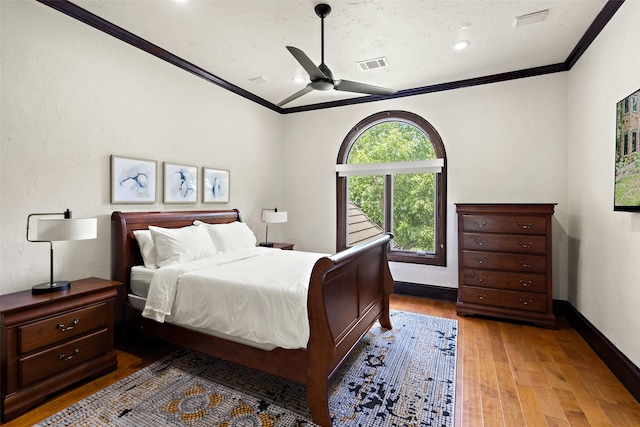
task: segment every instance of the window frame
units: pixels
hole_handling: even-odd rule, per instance
[[[351,148],[361,134],[377,124],[393,121],[403,122],[415,126],[427,135],[433,146],[437,158],[443,159],[442,170],[435,177],[436,204],[435,225],[435,253],[421,254],[411,251],[391,250],[387,257],[391,261],[440,266],[446,266],[446,229],[447,207],[447,163],[445,147],[440,136],[433,126],[425,119],[413,113],[397,110],[390,110],[373,114],[362,120],[352,128],[342,142],[337,158],[337,164],[346,164]],[[347,192],[347,185],[348,177],[340,177],[336,171],[336,195],[337,199],[336,208],[337,219],[336,240],[336,250],[340,251],[348,248],[347,241],[348,226],[347,213],[348,209]],[[391,198],[385,195],[385,233],[389,224],[388,215],[392,215]],[[385,182],[389,185],[392,180],[392,175],[385,175]]]

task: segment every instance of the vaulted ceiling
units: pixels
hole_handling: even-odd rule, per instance
[[[327,0],[333,11],[325,19],[325,62],[337,79],[345,79],[394,89],[404,93],[416,89],[499,74],[564,64],[608,2],[601,0]],[[321,21],[314,11],[314,6],[322,1],[252,0],[74,0],[73,4],[165,51],[182,61],[254,96],[262,103],[274,105],[303,88],[309,81],[309,76],[285,47],[292,46],[302,49],[316,65],[321,59]],[[311,92],[283,106],[289,108],[343,100],[367,95],[330,90]],[[362,71],[356,62],[385,57],[389,67]],[[546,11],[543,21],[515,25],[516,17]],[[469,41],[467,49],[455,50],[452,46],[459,41]],[[296,76],[303,77],[303,82],[293,82]]]

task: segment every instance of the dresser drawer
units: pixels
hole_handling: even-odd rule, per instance
[[[543,274],[514,273],[486,270],[463,268],[463,284],[467,285],[491,288],[530,292],[543,293],[547,293],[547,276]]]
[[[544,254],[546,251],[546,236],[528,235],[494,234],[470,233],[463,233],[463,249],[471,250],[494,251]]]
[[[468,286],[463,286],[463,297],[465,303],[477,304],[536,312],[545,312],[547,309],[547,297],[541,294],[484,288]]]
[[[25,354],[50,345],[56,343],[81,335],[92,330],[107,326],[108,320],[108,309],[105,303],[65,313],[23,326],[18,328],[19,354]]]
[[[462,267],[490,269],[520,272],[542,273],[546,273],[547,269],[547,257],[540,255],[516,254],[511,254],[495,252],[463,251],[462,255]]]
[[[73,367],[81,363],[94,358],[107,352],[111,345],[108,338],[108,330],[105,329],[72,341],[32,355],[19,360],[18,365],[19,383],[20,387],[25,387],[38,381]]]
[[[462,232],[469,232],[497,233],[514,234],[531,234],[546,235],[546,220],[544,217],[520,215],[516,216],[492,215],[463,215],[462,222]]]

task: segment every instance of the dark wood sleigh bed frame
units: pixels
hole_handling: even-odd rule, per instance
[[[309,410],[314,422],[321,426],[331,426],[331,420],[328,407],[328,381],[355,345],[369,330],[377,319],[384,328],[391,328],[389,313],[389,297],[393,290],[393,282],[386,259],[391,235],[384,235],[372,241],[320,259],[316,262],[311,275],[307,302],[310,327],[310,338],[306,349],[286,349],[278,348],[268,351],[226,340],[168,323],[160,323],[142,317],[139,310],[132,307],[125,296],[125,317],[129,326],[147,335],[301,383],[306,385]],[[112,213],[112,279],[123,282],[127,293],[131,293],[129,280],[131,267],[143,263],[133,230],[146,229],[150,225],[173,228],[191,225],[195,219],[208,223],[227,223],[241,220],[238,210],[219,210],[215,211],[135,212],[125,213],[118,211]]]

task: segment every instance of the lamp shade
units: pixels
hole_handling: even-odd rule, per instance
[[[97,236],[97,218],[72,218],[67,219],[39,219],[37,223],[37,240],[42,241],[59,241],[80,240],[95,239]]]
[[[268,223],[286,223],[288,219],[286,211],[263,211],[262,216],[262,221]]]

